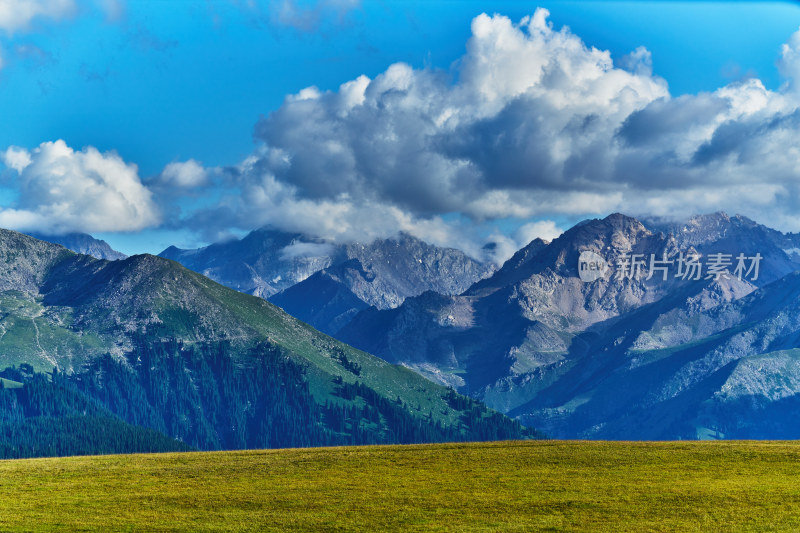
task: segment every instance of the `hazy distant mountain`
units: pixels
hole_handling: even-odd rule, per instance
[[[145,427],[199,449],[294,446],[348,443],[411,442],[518,437],[532,434],[517,424],[410,372],[329,338],[263,300],[228,289],[169,260],[144,254],[117,261],[99,260],[14,232],[0,229],[0,368],[29,364],[29,372],[9,369],[0,375],[9,380],[24,379],[24,392],[39,378],[29,373],[54,370],[70,375],[56,387],[41,391],[48,402],[39,424],[60,412],[81,416],[73,407],[78,400],[102,406],[101,419],[73,427],[92,436],[106,426],[108,413],[130,424]],[[0,426],[17,414],[21,391],[0,395]],[[67,424],[55,428],[72,442],[84,438]],[[118,424],[121,438],[140,439],[144,436]]]
[[[455,249],[433,246],[407,234],[366,244],[334,245],[304,236],[264,228],[253,232],[242,239],[194,250],[182,250],[171,246],[160,254],[234,289],[270,299],[319,329],[332,333],[344,325],[357,311],[369,306],[385,309],[398,306],[408,297],[432,290],[446,294],[457,294],[493,271],[493,265],[484,264]]]
[[[354,276],[346,281],[349,289],[367,304],[382,309],[398,307],[406,298],[431,290],[444,294],[459,294],[475,282],[491,274],[495,269],[494,265],[479,262],[457,249],[434,246],[403,232],[395,238],[377,240],[369,244],[354,243],[344,246],[345,261],[336,261],[335,264],[355,259],[361,264],[362,270],[353,270]]]
[[[263,227],[250,233],[242,239],[213,244],[199,249],[182,249],[172,246],[161,252],[159,256],[171,259],[224,285],[239,291],[266,298],[306,278],[315,272],[330,265],[333,248],[323,242],[305,238],[300,234],[287,233]]]
[[[35,233],[29,234],[38,239],[61,245],[77,253],[91,256],[98,259],[115,260],[126,259],[128,256],[113,249],[106,241],[97,239],[88,234],[80,233],[71,233],[60,235],[47,235]]]
[[[792,260],[791,237],[744,219],[717,213],[672,226],[643,222],[621,215],[582,222],[549,244],[535,242],[522,250],[490,278],[478,282],[458,297],[427,293],[407,300],[397,310],[364,309],[337,335],[341,339],[483,400],[489,405],[562,437],[649,438],[691,438],[720,433],[741,436],[778,435],[773,430],[800,387],[795,385],[794,348],[800,346],[800,313],[793,290],[798,263]],[[731,278],[689,280],[659,272],[648,280],[646,269],[640,279],[619,279],[611,267],[603,278],[583,283],[577,274],[578,256],[585,251],[595,252],[612,267],[631,254],[676,258],[679,253],[700,254],[707,261],[712,253],[762,255],[758,280]],[[788,375],[763,376],[754,372],[758,364],[745,362],[754,357],[768,368],[787,368]],[[746,399],[737,394],[734,402],[726,386],[756,391]],[[770,420],[770,432],[758,420]],[[783,386],[782,393],[769,388]]]

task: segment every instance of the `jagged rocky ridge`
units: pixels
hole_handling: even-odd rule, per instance
[[[549,244],[535,241],[512,257],[498,272],[454,297],[430,292],[408,299],[398,308],[389,310],[365,309],[337,334],[338,338],[483,400],[489,405],[560,437],[599,438],[800,437],[791,407],[798,397],[798,348],[800,344],[800,310],[796,304],[797,236],[774,231],[743,217],[715,213],[681,222],[641,221],[620,214],[580,223]],[[657,275],[648,280],[646,269],[640,279],[617,279],[612,270],[596,282],[581,282],[576,268],[581,251],[595,251],[611,265],[628,253],[674,257],[679,253],[701,254],[707,260],[712,253],[761,255],[759,279],[728,277],[694,280]]]
[[[319,332],[262,299],[231,290],[172,261],[146,254],[115,261],[98,260],[16,232],[0,230],[0,369],[8,369],[4,377],[14,380],[23,364],[32,372],[52,372],[75,377],[66,393],[50,390],[56,405],[72,405],[76,396],[101,405],[103,414],[96,423],[140,425],[199,449],[333,444],[522,438],[537,435],[507,418],[404,369],[354,349]],[[6,396],[8,412],[0,412],[0,419],[14,416],[14,399]],[[84,426],[89,431],[98,431],[96,425]],[[129,434],[137,440],[145,433]]]
[[[32,237],[52,243],[61,245],[77,253],[91,256],[98,259],[115,260],[126,259],[128,256],[113,249],[106,241],[94,238],[93,236],[83,233],[70,233],[58,235],[49,235],[37,233],[29,233]]]
[[[303,235],[263,228],[252,232],[242,239],[186,251],[171,246],[160,254],[236,290],[269,299],[320,330],[333,334],[342,327],[361,309],[371,306],[381,309],[397,308],[406,298],[431,290],[445,294],[458,294],[475,282],[493,273],[494,265],[480,262],[458,250],[433,246],[407,234],[401,234],[395,238],[377,240],[369,244],[355,243],[336,245]]]

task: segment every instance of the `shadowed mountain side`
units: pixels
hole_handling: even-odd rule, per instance
[[[395,366],[324,335],[263,299],[229,289],[168,259],[144,254],[117,261],[97,260],[14,232],[0,231],[0,367],[25,364],[43,372],[55,368],[91,380],[98,375],[97,387],[83,392],[103,399],[104,405],[129,423],[142,401],[148,408],[141,417],[152,428],[203,447],[255,442],[289,445],[488,439],[504,437],[515,438],[536,435],[505,417],[437,385],[404,368]],[[227,392],[285,385],[307,390],[306,411],[282,410],[280,402],[290,402],[290,396],[275,395],[259,413],[248,414],[248,430],[264,436],[263,422],[251,416],[279,416],[289,428],[293,416],[303,416],[302,423],[323,429],[290,441],[239,438],[224,440],[213,436],[236,410],[214,398]],[[253,376],[242,369],[261,369],[277,385],[252,381]],[[229,400],[252,404],[256,397],[237,397]],[[106,389],[116,375],[111,396]],[[196,394],[197,403],[182,401]],[[200,427],[209,428],[204,434],[193,433]],[[175,425],[176,419],[193,421]],[[176,401],[161,401],[173,395]]]
[[[346,288],[367,304],[383,309],[395,307],[408,297],[430,290],[450,294],[460,293],[476,281],[490,274],[495,267],[480,262],[455,249],[433,246],[407,234],[401,234],[395,238],[377,240],[368,244],[358,243],[335,245],[312,237],[264,228],[252,232],[242,239],[213,245],[194,250],[182,250],[171,246],[159,255],[174,260],[189,268],[234,289],[266,298],[305,280],[316,272],[328,267],[347,268],[354,259],[360,264],[359,275],[342,277]],[[302,305],[302,301],[297,301],[294,305]]]
[[[334,335],[360,311],[370,307],[347,287],[353,286],[352,278],[366,275],[358,259],[353,259],[342,264],[319,271],[303,281],[273,296],[269,300],[283,309],[291,315],[310,324],[324,333]]]
[[[702,406],[718,397],[738,359],[800,346],[800,293],[794,272],[797,266],[781,234],[742,218],[718,214],[698,217],[672,231],[655,233],[635,219],[621,215],[582,222],[549,244],[534,241],[505,264],[494,276],[478,282],[460,296],[443,296],[431,293],[408,299],[397,309],[386,312],[372,308],[361,312],[336,335],[347,342],[479,398],[491,406],[561,437],[643,438],[706,438],[715,421],[697,418],[708,410]],[[664,279],[660,271],[650,278],[646,259],[696,252],[706,258],[713,253],[762,255],[758,279],[707,276],[705,270],[699,280],[681,278],[673,271]],[[611,267],[601,279],[586,283],[577,278],[578,257],[583,250],[597,253]],[[613,271],[622,256],[639,253],[645,260],[640,277],[620,277]],[[717,415],[734,404],[725,403]],[[703,219],[713,227],[707,232]]]

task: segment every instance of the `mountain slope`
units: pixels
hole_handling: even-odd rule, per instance
[[[21,369],[7,369],[2,372],[4,385],[0,391],[0,459],[60,455],[92,455],[116,453],[143,453],[189,451],[191,447],[156,431],[127,423],[77,390],[62,373],[49,376],[32,372],[31,368],[23,365]]]
[[[375,306],[380,309],[397,307],[408,297],[432,290],[448,294],[459,294],[471,284],[492,272],[493,267],[476,261],[459,250],[436,247],[404,233],[392,239],[380,239],[368,244],[358,243],[335,245],[299,234],[286,233],[266,228],[252,232],[242,239],[194,250],[181,250],[171,246],[160,254],[236,290],[274,300],[317,328],[332,333],[344,326],[353,315],[364,307]],[[324,269],[320,276],[313,276]]]
[[[358,312],[369,307],[367,303],[356,295],[350,288],[355,284],[354,278],[365,276],[363,268],[357,258],[316,272],[305,280],[271,297],[270,301],[295,317],[332,336],[349,322]]]
[[[213,244],[199,249],[181,249],[171,246],[158,255],[173,260],[222,284],[239,291],[266,298],[277,292],[298,282],[320,269],[330,265],[332,248],[321,241],[306,239],[300,234],[287,233],[265,228],[261,228],[250,233],[242,239]],[[304,249],[290,246],[301,242],[305,245]],[[304,253],[292,255],[292,250]]]
[[[635,219],[619,215],[581,223],[551,243],[531,243],[490,278],[478,282],[460,296],[444,296],[431,293],[408,299],[397,310],[368,309],[361,312],[336,336],[393,362],[403,363],[430,378],[475,396],[493,407],[559,437],[666,438],[708,436],[708,428],[735,417],[733,403],[719,404],[719,397],[737,360],[798,346],[800,334],[794,325],[800,315],[793,271],[797,266],[777,234],[744,218],[710,215],[712,229],[695,220],[692,226],[680,226],[681,235],[652,230]],[[714,252],[752,256],[759,252],[763,258],[758,279],[727,277],[694,280],[676,277],[674,269],[664,280],[659,271],[649,280],[646,266],[639,278],[619,278],[613,270],[622,257],[640,253],[642,257],[699,253],[707,259]],[[592,283],[578,279],[578,256],[585,250],[599,254],[612,269]],[[723,406],[709,420],[704,401]],[[737,435],[758,436],[743,428]]]
[[[724,251],[735,256],[740,253],[750,251],[758,251],[763,257],[759,278],[754,283],[760,287],[800,267],[800,234],[785,234],[767,227],[741,215],[729,216],[723,212],[709,214],[693,216],[686,220],[678,222],[655,219],[645,219],[642,223],[654,232],[662,232],[673,237],[678,248],[684,250],[693,248],[702,253],[713,251]]]
[[[633,309],[657,301],[689,283],[681,280],[617,279],[613,276],[584,284],[577,276],[578,256],[582,250],[593,250],[607,258],[610,265],[623,253],[662,254],[676,252],[675,241],[661,234],[653,234],[636,220],[614,214],[605,219],[576,226],[548,245],[535,241],[516,255],[493,276],[477,283],[460,296],[446,297],[427,295],[409,299],[395,312],[371,309],[361,312],[338,336],[345,341],[391,361],[414,364],[433,363],[446,373],[455,373],[465,391],[475,392],[494,383],[496,379],[513,374],[527,373],[566,357],[572,337],[594,324],[616,319]],[[753,288],[748,283],[735,280],[716,293],[713,284],[697,290],[706,296],[711,306],[715,300],[744,295]],[[412,338],[414,345],[405,345]]]
[[[325,442],[310,442],[302,435],[281,445],[301,445],[344,442],[386,442],[491,438],[495,436],[522,437],[529,433],[507,419],[426,380],[410,370],[390,364],[326,336],[260,298],[228,289],[167,259],[142,254],[118,261],[100,261],[14,232],[0,231],[0,309],[2,316],[0,343],[0,367],[27,363],[40,370],[61,369],[85,382],[95,376],[113,375],[125,394],[109,396],[102,389],[112,383],[103,377],[98,382],[100,388],[83,390],[93,398],[104,398],[104,405],[128,422],[138,423],[133,413],[162,410],[177,403],[163,401],[164,394],[199,394],[201,412],[190,403],[170,417],[196,421],[189,426],[172,424],[166,413],[143,417],[152,428],[178,438],[194,438],[198,447],[230,446],[234,442],[251,442],[249,433],[236,440],[219,438],[220,421],[236,412],[231,402],[251,402],[247,397],[218,403],[228,389],[256,390],[262,384],[251,382],[248,372],[222,372],[226,368],[256,370],[265,359],[280,371],[272,381],[308,391],[308,410],[291,415],[291,411],[279,410],[289,428],[295,415],[312,427],[320,427]],[[144,360],[158,361],[154,368],[173,368],[161,380],[170,386],[155,386],[151,367]],[[118,367],[96,365],[108,356]],[[193,433],[199,425],[211,428],[204,434]],[[247,431],[263,432],[254,421]],[[199,382],[197,372],[209,376]]]
[[[625,328],[616,325],[593,340],[592,357],[579,361],[571,374],[545,391],[530,403],[511,412],[525,421],[548,420],[547,427],[556,434],[577,434],[589,437],[623,437],[635,434],[640,438],[692,438],[708,435],[771,438],[795,436],[788,408],[800,392],[797,380],[796,348],[800,337],[800,309],[796,300],[800,294],[800,277],[793,273],[742,298],[677,320],[654,307],[629,315]],[[636,341],[648,327],[655,334],[681,323],[695,333],[661,349],[636,349]]]
[[[113,249],[106,241],[94,238],[90,235],[82,233],[71,233],[59,235],[48,235],[36,233],[29,233],[32,237],[55,244],[59,244],[77,253],[91,256],[98,259],[117,260],[126,258],[126,255]]]

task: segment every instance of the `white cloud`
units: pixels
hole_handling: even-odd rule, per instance
[[[593,216],[619,210],[633,214],[692,213],[723,209],[750,215],[775,214],[770,208],[777,204],[785,214],[800,209],[797,139],[800,121],[797,98],[789,91],[768,91],[758,79],[726,86],[714,92],[670,98],[665,81],[653,75],[651,53],[641,47],[619,61],[618,69],[608,52],[589,47],[566,29],[553,29],[546,10],[541,9],[516,25],[503,15],[475,17],[466,52],[451,73],[394,64],[373,79],[363,75],[329,92],[310,87],[286,98],[283,105],[258,123],[255,132],[263,145],[241,165],[218,176],[208,197],[220,199],[215,207],[190,213],[189,223],[208,238],[235,228],[247,230],[265,223],[335,241],[364,241],[405,231],[436,244],[459,247],[479,258],[484,252],[479,234],[490,221],[509,217],[544,219],[558,215]],[[513,238],[492,236],[495,256],[501,259],[536,236],[551,239],[561,231],[553,222],[538,222],[524,226]],[[783,54],[782,71],[789,76],[797,64],[798,35],[793,36]],[[177,187],[194,181],[170,167],[162,175]]]
[[[159,224],[160,216],[148,189],[141,184],[136,165],[126,163],[116,154],[111,152],[103,153],[92,147],[79,151],[72,150],[64,141],[45,142],[31,151],[15,147],[7,149],[3,155],[4,163],[17,174],[14,183],[20,195],[15,206],[0,208],[0,227],[46,233],[136,231]]]
[[[334,201],[342,196],[353,202],[394,206],[416,217],[426,218],[456,211],[478,220],[539,215],[549,208],[537,199],[546,191],[574,190],[577,194],[593,194],[595,174],[609,172],[614,163],[606,155],[615,130],[634,112],[668,95],[664,81],[645,73],[633,73],[614,67],[609,53],[586,47],[579,38],[565,30],[556,31],[546,22],[547,11],[541,10],[516,25],[505,17],[481,15],[474,20],[466,54],[458,63],[457,82],[444,72],[414,69],[400,62],[372,79],[362,76],[329,93],[310,88],[287,98],[283,106],[258,123],[255,133],[268,148],[264,154],[283,154],[280,160],[263,156],[257,170],[272,175],[302,199]],[[594,202],[598,210],[610,202]],[[640,63],[648,53],[639,49]],[[601,162],[586,160],[599,155]]]
[[[5,165],[17,171],[18,173],[23,171],[23,170],[32,163],[31,155],[28,151],[22,148],[11,146],[2,155],[2,160]]]
[[[285,247],[280,252],[280,258],[287,261],[310,258],[329,257],[334,251],[334,245],[327,243],[318,243],[297,241]]]
[[[4,30],[9,33],[27,29],[33,20],[38,17],[45,18],[61,19],[72,15],[76,11],[76,6],[73,0],[0,0],[0,30]]]
[[[181,197],[204,198],[180,205],[190,212],[181,220],[179,208],[172,210],[170,225],[187,224],[209,238],[268,224],[334,241],[365,241],[405,231],[435,244],[460,247],[477,258],[491,222],[509,217],[541,220],[522,227],[513,237],[491,236],[498,258],[535,237],[552,238],[562,230],[550,220],[560,215],[599,215],[618,210],[632,214],[690,214],[724,209],[797,231],[800,226],[800,158],[800,91],[800,31],[787,41],[779,66],[788,83],[779,91],[770,91],[757,78],[731,84],[712,92],[671,98],[665,81],[654,75],[652,54],[642,47],[615,61],[608,52],[589,47],[567,29],[555,29],[542,8],[516,24],[506,17],[481,15],[473,20],[465,54],[446,72],[396,63],[373,78],[361,75],[328,92],[311,86],[287,97],[282,106],[258,122],[254,132],[261,146],[237,168],[207,170],[196,160],[171,163],[150,184],[165,204]],[[75,153],[63,143],[46,143],[31,152],[19,149],[5,151],[6,165],[19,171],[20,205],[0,212],[0,225],[9,219],[19,227],[58,225],[89,232],[144,227],[158,221],[158,214],[134,167],[113,154],[100,154],[92,148]],[[61,174],[51,172],[52,160],[67,161]],[[89,169],[89,160],[106,162],[104,170]],[[85,189],[95,192],[95,200],[83,201]]]
[[[778,64],[780,72],[789,81],[791,89],[795,91],[800,90],[800,30],[793,34],[789,40],[782,47],[781,54],[781,58]]]
[[[538,238],[550,242],[564,232],[553,220],[541,220],[524,224],[514,232],[513,236],[504,235],[496,231],[487,239],[490,245],[484,249],[482,254],[474,257],[480,257],[500,266],[516,252]]]
[[[330,92],[311,87],[287,97],[281,107],[257,123],[256,136],[264,145],[231,178],[230,184],[241,196],[228,195],[219,206],[226,222],[239,227],[265,222],[307,227],[329,237],[359,238],[410,227],[446,242],[465,238],[467,225],[509,217],[524,218],[601,214],[619,210],[633,214],[673,211],[692,213],[723,209],[765,219],[800,209],[800,156],[796,141],[800,132],[800,99],[794,90],[794,79],[800,79],[800,31],[783,48],[780,69],[788,79],[786,88],[771,92],[757,78],[731,84],[712,92],[671,98],[665,81],[653,75],[653,57],[642,47],[615,63],[609,52],[589,47],[567,29],[555,30],[543,8],[517,24],[500,15],[480,15],[473,20],[467,50],[451,72],[412,68],[403,62],[392,65],[373,79],[362,75]],[[453,212],[467,218],[454,225],[442,218]],[[213,224],[213,211],[197,219]]]
[[[631,72],[614,67],[610,53],[587,47],[567,30],[555,31],[547,21],[547,11],[541,10],[515,25],[506,17],[481,15],[474,20],[466,54],[459,62],[455,76],[435,70],[416,70],[404,63],[393,64],[373,79],[363,75],[325,93],[312,86],[286,98],[284,105],[257,124],[256,135],[264,145],[238,168],[229,170],[227,180],[214,190],[223,197],[216,208],[193,214],[192,223],[209,236],[230,227],[248,229],[265,223],[334,240],[366,240],[405,231],[436,244],[457,246],[478,257],[482,245],[472,233],[475,224],[507,217],[539,217],[554,213],[598,213],[619,207],[623,194],[614,184],[595,186],[591,173],[608,172],[615,162],[605,156],[601,164],[581,159],[606,152],[615,132],[629,115],[668,95],[665,82],[634,65]],[[649,62],[649,53],[642,49],[635,53],[637,65]],[[456,223],[445,215],[459,213]]]
[[[207,184],[208,180],[208,172],[200,163],[193,159],[190,159],[184,162],[174,162],[167,165],[163,170],[159,178],[159,185],[167,187],[176,187],[182,189],[196,188]]]
[[[515,239],[520,247],[524,246],[537,238],[547,241],[552,241],[565,231],[558,227],[554,221],[548,220],[542,221],[530,222],[520,227],[515,233]]]
[[[618,65],[624,69],[635,74],[644,75],[651,75],[653,71],[652,56],[651,52],[643,46],[640,46],[632,52],[624,56],[618,61]]]

